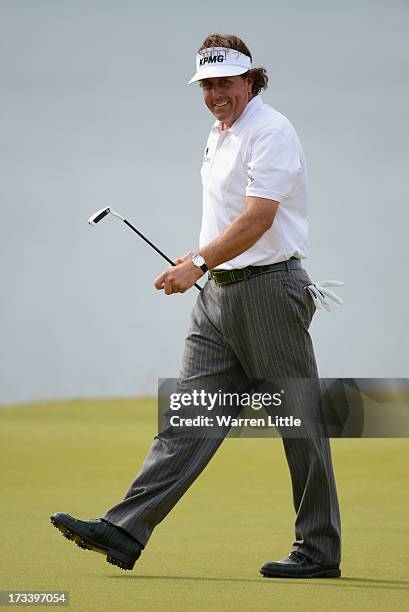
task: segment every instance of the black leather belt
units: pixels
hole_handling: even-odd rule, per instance
[[[216,284],[220,286],[245,280],[253,276],[275,271],[288,271],[296,269],[302,269],[301,260],[297,258],[293,257],[286,261],[268,265],[260,266],[249,266],[245,268],[228,270],[217,269],[209,271],[209,279],[214,280]]]

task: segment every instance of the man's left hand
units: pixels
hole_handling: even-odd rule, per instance
[[[162,274],[155,279],[154,284],[157,290],[164,289],[166,296],[175,293],[183,293],[194,285],[199,278],[204,274],[202,270],[194,265],[192,261],[193,252],[189,252],[184,256],[175,260],[176,266],[171,266],[165,270]]]

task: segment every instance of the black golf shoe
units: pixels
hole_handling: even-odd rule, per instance
[[[341,576],[341,571],[338,565],[322,565],[318,564],[303,553],[296,551],[292,551],[288,556],[278,561],[273,561],[267,562],[260,568],[260,572],[264,577],[287,578],[317,578],[322,577],[335,578]]]
[[[130,535],[120,528],[103,519],[95,519],[83,521],[75,518],[66,513],[57,512],[50,517],[51,522],[55,527],[59,529],[66,538],[75,542],[80,548],[94,551],[106,555],[107,562],[117,566],[125,570],[132,570],[144,547]]]

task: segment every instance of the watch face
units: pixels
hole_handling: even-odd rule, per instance
[[[195,266],[200,267],[204,265],[205,264],[205,260],[204,259],[201,255],[197,254],[192,259]]]

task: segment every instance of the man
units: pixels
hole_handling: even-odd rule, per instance
[[[185,292],[210,269],[210,278],[200,293],[193,311],[191,327],[186,342],[179,384],[193,389],[197,381],[219,376],[239,376],[262,379],[317,377],[315,358],[308,330],[316,306],[305,288],[311,282],[300,261],[305,258],[308,226],[305,157],[294,128],[286,118],[261,100],[259,92],[267,86],[267,74],[263,68],[253,68],[251,53],[242,40],[235,36],[214,34],[205,40],[197,55],[196,73],[189,83],[200,81],[206,106],[216,118],[206,145],[202,169],[203,195],[203,217],[199,250],[182,257],[155,280],[155,287],[168,295]],[[84,522],[63,513],[55,513],[50,519],[66,536],[81,546],[106,554],[108,561],[126,569],[132,569],[154,528],[165,517],[204,468],[222,442],[222,437],[185,438],[168,431],[157,434],[140,472],[123,499],[98,519]],[[305,438],[282,437],[291,476],[296,517],[295,538],[290,554],[279,561],[265,563],[259,571],[267,577],[338,577],[340,573],[340,517],[328,438],[310,436]]]

